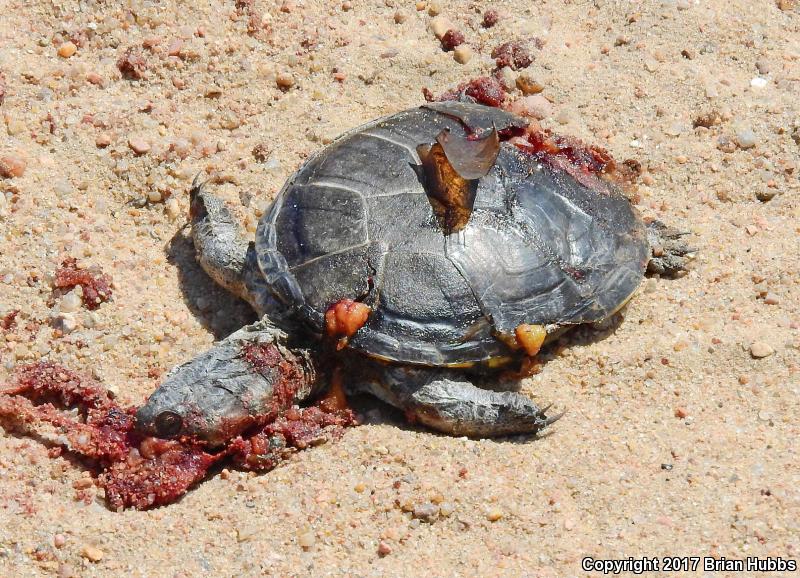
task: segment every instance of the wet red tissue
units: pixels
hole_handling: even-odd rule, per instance
[[[324,401],[317,406],[300,409],[290,405],[289,391],[276,393],[280,398],[273,405],[283,410],[270,417],[271,421],[245,436],[237,436],[221,449],[212,452],[200,441],[189,438],[167,440],[140,435],[135,428],[135,407],[121,408],[101,384],[48,361],[18,367],[11,383],[0,387],[0,422],[5,428],[38,433],[40,437],[53,445],[49,454],[54,458],[60,456],[62,447],[83,459],[97,476],[97,485],[103,489],[108,506],[116,510],[128,508],[144,509],[173,503],[204,477],[213,465],[230,456],[236,464],[251,470],[271,470],[294,452],[317,444],[356,422],[351,411],[325,407]],[[250,351],[255,363],[270,362],[270,351]],[[84,488],[77,492],[77,499],[91,500],[93,496]],[[77,409],[78,416],[65,410]]]
[[[104,273],[78,268],[76,259],[70,257],[63,261],[60,268],[56,269],[54,284],[57,289],[69,290],[80,285],[83,291],[82,300],[85,306],[91,310],[97,309],[101,303],[109,301],[112,295],[112,279]]]
[[[508,140],[523,152],[533,155],[541,162],[568,173],[586,186],[603,191],[608,189],[599,176],[607,177],[622,184],[626,181],[634,181],[641,171],[641,166],[634,160],[628,160],[619,167],[608,151],[600,147],[589,145],[574,137],[555,134],[541,127],[537,121],[532,119],[527,129],[521,134],[517,134],[513,131],[500,134],[501,138]],[[454,89],[445,92],[437,97],[425,88],[423,92],[427,101],[445,101],[458,100],[466,96],[478,103],[508,110],[512,101],[508,98],[508,93],[499,80],[493,77],[479,77],[459,85]],[[514,47],[510,45],[501,47],[513,51]]]

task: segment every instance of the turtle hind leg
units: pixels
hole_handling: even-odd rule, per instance
[[[191,234],[194,244],[198,263],[214,281],[232,293],[248,300],[249,296],[245,285],[245,271],[247,264],[248,243],[242,235],[241,230],[235,219],[223,201],[206,190],[206,182],[199,182],[199,174],[193,183],[190,195],[190,214]]]
[[[675,276],[686,271],[688,264],[691,259],[690,254],[697,250],[689,245],[682,238],[690,233],[671,228],[660,221],[655,220],[647,224],[647,237],[651,248],[652,254],[647,267],[647,272],[651,274],[658,274],[664,276]]]
[[[501,392],[482,389],[467,380],[464,374],[453,370],[402,366],[379,366],[372,369],[367,379],[358,385],[360,389],[366,390],[392,405],[404,411],[409,420],[452,435],[476,437],[493,437],[507,435],[537,433],[562,416],[547,417],[542,409],[521,393],[506,391]]]

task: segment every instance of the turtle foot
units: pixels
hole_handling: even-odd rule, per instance
[[[690,233],[672,228],[660,221],[654,220],[647,225],[647,234],[652,253],[647,269],[647,273],[673,277],[686,271],[689,263],[697,249],[688,245],[682,238]]]

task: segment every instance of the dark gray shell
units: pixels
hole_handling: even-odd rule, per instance
[[[408,363],[435,365],[468,365],[512,354],[496,333],[513,334],[515,326],[525,323],[562,326],[602,320],[619,308],[640,284],[649,254],[643,223],[627,199],[615,191],[603,193],[583,185],[564,172],[541,165],[509,143],[504,143],[494,166],[479,183],[474,210],[465,229],[448,236],[441,229],[419,178],[417,144],[430,144],[445,126],[456,136],[496,128],[522,127],[526,121],[492,107],[451,102],[425,105],[372,122],[345,134],[305,164],[291,177],[259,224],[255,243],[259,266],[275,296],[320,334],[323,330],[325,310],[342,298],[362,300],[374,309],[367,323],[350,341],[351,347],[376,357]]]

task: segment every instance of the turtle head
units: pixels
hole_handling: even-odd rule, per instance
[[[276,344],[272,334],[250,326],[240,330],[202,354],[171,371],[159,387],[136,412],[136,428],[142,434],[167,439],[185,437],[204,442],[211,447],[222,446],[255,425],[272,419],[276,414],[310,393],[310,383],[313,373],[300,356]]]

